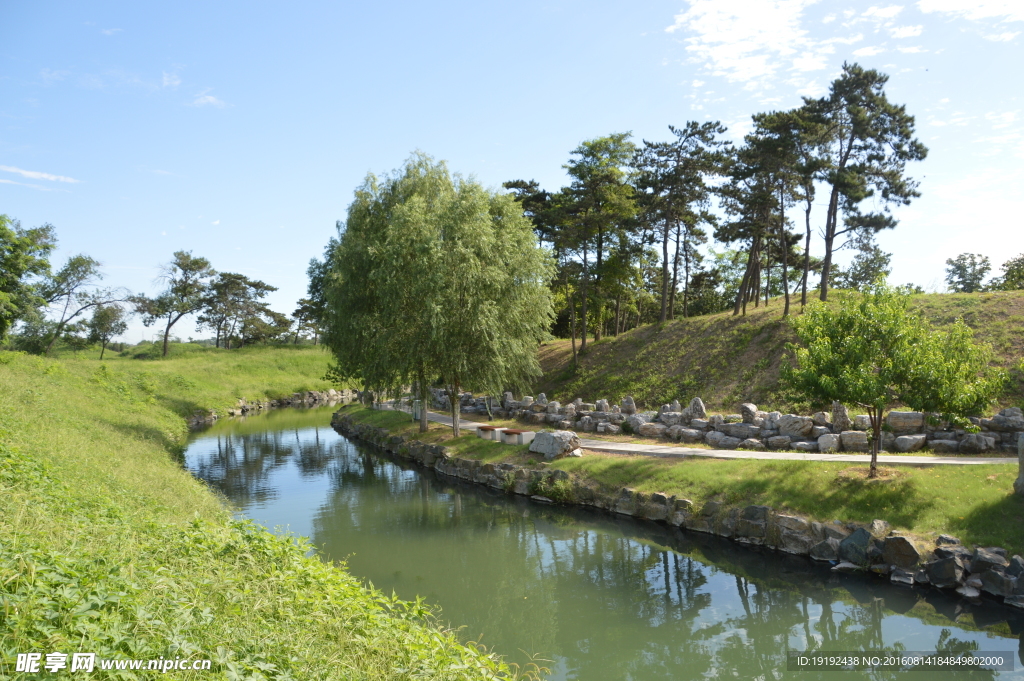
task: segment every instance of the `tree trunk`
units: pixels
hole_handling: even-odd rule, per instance
[[[459,396],[459,390],[460,386],[458,381],[456,379],[451,386],[450,404],[453,423],[453,437],[457,438],[460,437],[459,416],[459,405],[460,401]]]
[[[675,253],[673,261],[672,276],[672,281],[670,290],[669,309],[669,319],[675,319],[675,301],[678,284],[680,233],[680,225],[678,221],[676,224],[675,245]]]
[[[684,257],[684,276],[683,299],[683,317],[688,319],[688,288],[690,276],[690,262],[689,241],[685,240],[683,243]]]
[[[783,316],[788,316],[790,311],[790,297],[788,285],[788,245],[786,236],[785,221],[785,208],[782,195],[782,190],[780,187],[780,238],[782,261],[782,275],[785,304]]]
[[[429,390],[425,378],[425,371],[421,364],[418,374],[418,391],[420,394],[421,405],[419,423],[419,433],[427,432],[428,428],[427,408],[428,404],[428,394]]]
[[[811,233],[810,216],[812,208],[812,201],[808,198],[806,202],[805,217],[805,226],[806,232],[803,277],[802,286],[801,307],[805,306],[807,302],[807,289],[809,277],[809,271],[810,259],[809,250],[811,238]],[[808,191],[807,196],[811,196]]]
[[[868,411],[871,422],[873,436],[871,446],[871,455],[869,473],[868,477],[872,479],[877,478],[877,460],[880,443],[881,431],[881,420],[882,410],[875,407],[870,407]]]
[[[586,247],[583,250],[583,269],[581,275],[582,279],[581,296],[581,336],[580,353],[584,352],[586,348],[587,334],[587,320],[588,276],[587,272],[588,266],[588,253]]]
[[[616,295],[615,304],[614,327],[613,335],[617,337],[620,331],[620,311],[621,295],[621,291]]]
[[[668,262],[668,246],[670,229],[668,220],[665,219],[662,237],[663,254],[662,271],[662,275],[661,308],[659,322],[665,322],[667,318],[668,300],[668,290],[669,280],[668,275],[669,271]]]
[[[99,359],[102,361],[104,356],[105,350],[106,344],[107,346],[107,341],[103,339],[101,346],[101,355]]]

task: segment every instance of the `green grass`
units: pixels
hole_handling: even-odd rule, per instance
[[[1011,492],[1018,468],[1010,464],[924,467],[889,465],[882,468],[888,474],[877,480],[867,480],[863,475],[868,465],[799,461],[723,460],[700,457],[673,459],[588,452],[583,457],[558,460],[549,465],[593,482],[611,493],[627,486],[646,493],[659,492],[692,500],[698,507],[711,500],[739,506],[762,504],[825,522],[833,520],[867,522],[880,517],[896,528],[924,537],[951,532],[967,544],[1005,547],[1013,553],[1024,553],[1024,498]],[[492,463],[504,462],[525,463],[530,457],[526,446],[516,447],[479,439],[474,435],[451,439],[450,428],[434,424],[424,440],[443,442],[462,458],[477,458]],[[350,405],[344,409],[358,422],[369,422],[398,434],[419,437],[407,415]]]
[[[249,353],[254,372],[239,365],[246,355],[207,352],[157,361],[120,360],[108,362],[69,358],[57,360],[0,352],[0,631],[0,678],[47,678],[13,672],[16,652],[95,652],[102,658],[212,658],[215,672],[176,672],[183,678],[276,679],[478,679],[513,677],[501,663],[458,640],[418,603],[403,603],[368,589],[343,569],[308,555],[308,546],[232,519],[228,509],[176,461],[187,438],[182,412],[223,404],[241,395],[249,399],[319,386],[324,356],[260,348]],[[237,393],[217,394],[216,376],[226,377]],[[133,678],[123,673],[95,672],[90,678]]]
[[[543,343],[539,353],[543,374],[534,389],[564,403],[581,396],[588,403],[602,398],[617,402],[627,395],[632,395],[639,405],[654,409],[677,398],[684,404],[699,395],[713,411],[736,412],[741,402],[753,402],[767,410],[775,409],[808,413],[813,406],[779,390],[780,369],[787,356],[785,345],[797,338],[782,316],[782,300],[773,298],[768,306],[748,307],[746,316],[733,316],[731,312],[646,325],[589,346],[575,371],[572,366],[571,342],[565,339]],[[1024,406],[1024,291],[968,294],[924,294],[912,296],[911,303],[936,329],[948,327],[960,316],[975,330],[977,340],[992,344],[996,364],[1007,371],[1010,379],[999,402],[1004,406]],[[790,310],[799,314],[799,300]]]

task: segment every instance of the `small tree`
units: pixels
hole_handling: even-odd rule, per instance
[[[992,282],[991,288],[997,290],[1024,290],[1024,254],[1020,254],[1014,258],[1009,259],[1001,265],[1002,275]]]
[[[167,288],[162,294],[152,299],[142,295],[131,297],[137,312],[142,313],[144,325],[149,326],[160,320],[166,320],[163,341],[162,357],[167,355],[170,329],[183,317],[198,311],[203,307],[208,287],[207,280],[216,273],[206,258],[193,256],[191,252],[178,251],[173,254],[173,260],[162,268],[161,279],[167,283]]]
[[[112,338],[124,333],[127,329],[126,313],[124,309],[117,305],[100,305],[94,308],[92,317],[88,324],[90,342],[101,342],[101,361],[104,355],[106,346]]]
[[[52,225],[25,230],[21,228],[19,221],[10,219],[7,215],[0,215],[0,340],[4,339],[12,326],[33,311],[47,303],[31,279],[48,275],[50,271],[49,255],[57,243]]]
[[[946,260],[946,283],[952,291],[960,293],[971,293],[984,290],[983,280],[991,269],[990,261],[988,257],[979,254],[963,253],[955,258]]]
[[[803,347],[790,346],[795,354],[796,365],[783,367],[783,378],[790,388],[817,402],[838,401],[867,408],[872,428],[871,459],[869,477],[876,477],[882,419],[886,411],[899,404],[918,410],[938,413],[948,420],[964,426],[966,416],[979,413],[994,400],[1003,383],[1002,373],[990,367],[991,348],[973,343],[973,332],[959,319],[949,331],[931,331],[921,318],[908,310],[909,294],[877,282],[866,295],[847,293],[841,296],[837,306],[815,305],[792,323]]]

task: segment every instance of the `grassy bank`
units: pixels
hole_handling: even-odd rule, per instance
[[[566,470],[611,491],[629,487],[646,493],[657,492],[689,499],[699,507],[712,499],[731,505],[762,504],[822,521],[841,520],[867,523],[876,518],[885,519],[895,528],[926,537],[948,532],[959,537],[964,543],[1004,547],[1015,553],[1024,553],[1024,498],[1011,493],[1017,470],[1016,465],[911,467],[888,466],[882,479],[868,481],[863,474],[867,465],[802,461],[728,460],[702,458],[668,459],[587,452],[585,456],[552,462],[548,467]],[[533,459],[526,446],[515,447],[482,440],[471,434],[452,440],[450,428],[434,423],[423,439],[444,443],[457,456],[495,463],[506,461],[523,464]],[[416,428],[407,414],[366,409],[355,404],[343,408],[355,420],[391,430],[395,434],[416,436]]]
[[[588,345],[587,354],[580,356],[578,368],[573,369],[571,342],[563,338],[543,344],[539,356],[544,374],[534,389],[564,403],[578,397],[591,402],[601,398],[617,401],[629,394],[641,405],[654,408],[678,398],[684,404],[697,395],[714,411],[734,412],[742,402],[753,402],[767,409],[806,410],[809,405],[796,403],[778,389],[780,369],[786,356],[785,343],[797,341],[791,327],[782,317],[782,301],[774,298],[767,307],[748,307],[746,316],[733,316],[731,312],[647,325]],[[959,316],[975,331],[977,340],[992,344],[996,364],[1007,371],[1010,379],[1000,400],[1003,406],[1024,406],[1024,290],[967,294],[924,294],[912,296],[911,304],[935,329],[951,326]]]
[[[510,676],[500,663],[458,642],[451,633],[438,629],[423,609],[368,590],[346,572],[307,555],[308,547],[232,519],[220,501],[175,462],[187,439],[182,415],[201,409],[317,388],[326,363],[323,355],[286,350],[260,349],[238,353],[197,353],[161,361],[65,359],[54,360],[0,352],[0,631],[0,678],[48,678],[49,674],[16,674],[13,663],[18,652],[95,652],[100,659],[212,658],[214,672],[175,672],[178,678],[284,679],[460,679]],[[90,678],[142,678],[138,673],[96,671]]]

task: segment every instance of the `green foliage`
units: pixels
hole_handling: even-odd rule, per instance
[[[178,251],[173,254],[173,260],[162,268],[162,277],[167,285],[166,290],[155,298],[149,298],[143,295],[133,296],[131,300],[139,313],[143,315],[143,322],[147,327],[159,321],[165,321],[163,345],[163,355],[167,356],[170,330],[180,319],[203,308],[209,288],[208,279],[216,274],[207,259],[201,257],[193,256],[191,252]]]
[[[991,269],[990,259],[986,256],[968,253],[963,253],[954,258],[946,259],[946,275],[945,280],[951,291],[962,293],[972,293],[984,290],[983,280]]]
[[[48,258],[56,243],[53,227],[49,225],[26,230],[21,228],[20,222],[13,220],[6,215],[0,215],[0,341],[6,337],[13,324],[46,303],[38,288],[36,279],[48,275],[50,266]]]
[[[1004,262],[1001,268],[1003,274],[992,282],[990,290],[1024,290],[1024,253]]]
[[[863,290],[868,288],[880,278],[885,279],[891,272],[891,262],[892,254],[884,251],[870,238],[864,238],[858,246],[858,253],[854,257],[847,269],[835,268],[832,275],[833,286],[840,289]]]

